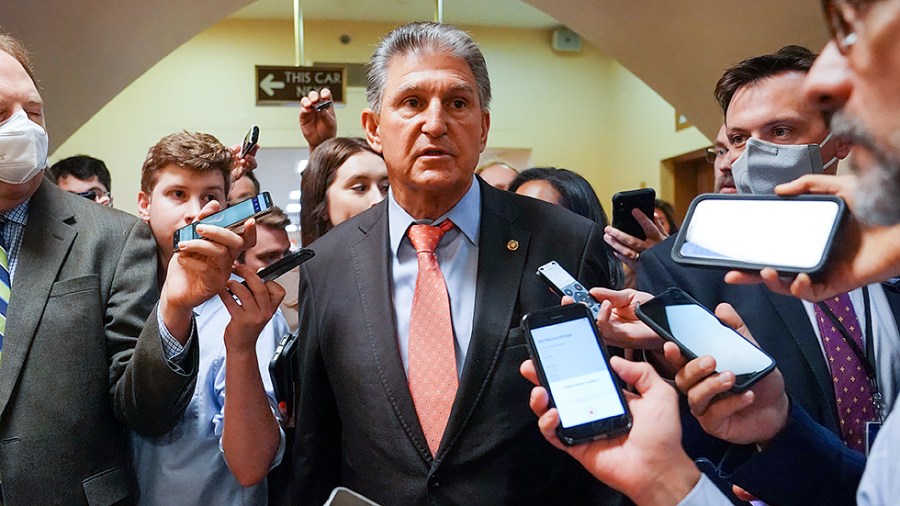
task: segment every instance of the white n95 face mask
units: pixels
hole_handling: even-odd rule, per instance
[[[760,194],[774,194],[774,189],[777,185],[789,182],[807,174],[819,174],[837,161],[836,155],[824,166],[821,157],[821,148],[833,137],[830,132],[821,144],[795,145],[782,145],[759,140],[752,137],[748,139],[743,153],[732,164],[731,170],[735,185],[739,193]]]
[[[30,120],[24,110],[20,110],[0,125],[0,181],[12,184],[20,184],[29,180],[46,167],[48,151],[48,137],[46,131],[40,126]]]

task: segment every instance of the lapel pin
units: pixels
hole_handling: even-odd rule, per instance
[[[510,251],[515,251],[518,249],[519,245],[518,241],[514,240],[509,240],[507,244],[507,249]]]

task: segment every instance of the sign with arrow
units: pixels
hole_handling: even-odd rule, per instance
[[[318,91],[325,87],[330,88],[334,103],[344,103],[346,92],[346,67],[315,67],[279,66],[256,66],[256,105],[265,105],[298,104],[300,99],[311,91]]]

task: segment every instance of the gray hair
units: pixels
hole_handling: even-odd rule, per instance
[[[370,108],[377,113],[381,110],[388,67],[392,58],[413,53],[449,54],[467,62],[475,78],[482,110],[488,111],[491,97],[490,82],[485,60],[478,46],[467,32],[453,26],[432,22],[414,22],[396,28],[382,39],[369,61],[367,73],[367,98]]]

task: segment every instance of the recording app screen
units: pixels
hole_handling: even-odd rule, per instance
[[[545,373],[553,399],[559,412],[562,427],[568,428],[623,414],[624,410],[619,399],[616,386],[591,328],[592,323],[587,317],[554,325],[531,329],[531,333]]]
[[[774,265],[802,269],[811,269],[820,262],[840,207],[833,201],[708,199],[698,203],[693,212],[680,253],[684,257],[737,260],[750,263]]]
[[[750,374],[763,370],[770,365],[771,359],[749,342],[729,328],[723,325],[702,307],[692,304],[665,306],[670,332],[680,343],[698,356],[711,355],[716,359],[716,371],[731,371],[737,375]]]

